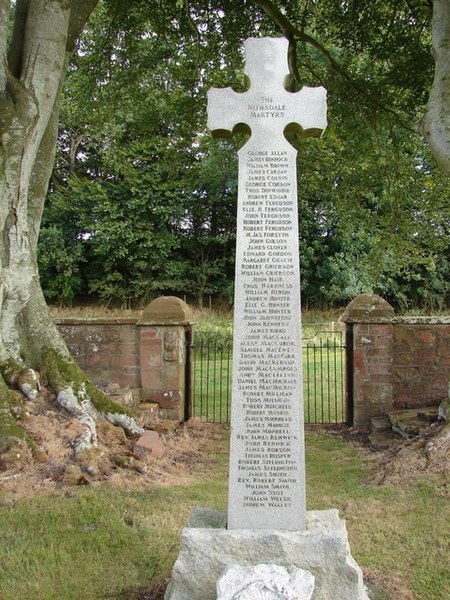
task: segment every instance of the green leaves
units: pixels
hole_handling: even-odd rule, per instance
[[[49,298],[89,294],[127,304],[133,299],[145,301],[160,293],[185,294],[201,303],[205,294],[229,299],[233,285],[237,184],[236,150],[241,139],[226,143],[211,139],[206,129],[206,90],[212,86],[231,86],[243,92],[242,41],[250,35],[279,35],[276,24],[267,18],[257,2],[228,1],[104,0],[92,18],[72,62],[65,88],[55,183],[45,217],[40,259],[43,283]],[[274,2],[303,36],[318,43],[298,43],[298,66],[302,84],[328,87],[330,126],[321,140],[302,140],[299,146],[298,169],[303,303],[318,306],[342,304],[361,291],[377,291],[396,304],[440,305],[449,299],[449,181],[435,167],[429,152],[412,130],[423,109],[431,81],[430,14],[425,2],[415,1],[284,2]]]

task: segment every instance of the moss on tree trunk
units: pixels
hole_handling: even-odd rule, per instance
[[[17,419],[23,416],[23,396],[18,392],[10,389],[5,382],[0,376],[0,465],[7,469],[15,463],[27,458],[30,450],[34,445],[27,434],[20,426]]]
[[[55,349],[45,347],[42,351],[42,363],[45,377],[56,394],[55,403],[74,416],[78,417],[85,427],[84,433],[74,443],[75,453],[79,454],[91,448],[96,442],[96,420],[104,419],[115,425],[122,427],[128,435],[141,435],[144,431],[135,420],[131,411],[127,408],[115,402],[89,381],[86,375],[72,359],[63,355]]]

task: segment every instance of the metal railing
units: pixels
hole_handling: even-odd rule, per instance
[[[326,329],[323,323],[303,328],[302,356],[303,370],[304,413],[305,423],[313,424],[334,423],[342,423],[346,421],[345,383],[345,343],[344,334],[340,329],[333,331]],[[232,353],[233,341],[231,335],[215,331],[201,331],[195,333],[191,350],[192,362],[191,414],[195,418],[210,422],[228,423],[230,419],[233,357]]]

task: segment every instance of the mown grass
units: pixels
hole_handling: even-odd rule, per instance
[[[361,459],[360,451],[335,436],[310,431],[307,436],[308,478],[309,504],[315,508],[324,509],[330,506],[337,506],[342,517],[346,519],[354,557],[364,567],[395,576],[404,582],[418,600],[443,600],[450,597],[450,564],[448,560],[450,533],[450,513],[448,501],[449,474],[435,475],[410,483],[406,475],[399,485],[373,485],[364,482],[373,466],[370,461]]]
[[[157,486],[149,493],[122,490],[106,485],[73,488],[69,492],[34,498],[6,499],[0,502],[0,599],[8,600],[136,600],[138,591],[168,576],[178,553],[180,532],[193,505],[225,510],[227,493],[227,452],[223,440],[212,440],[209,451],[210,469],[192,475],[185,485]],[[369,456],[331,433],[307,430],[307,502],[310,509],[337,507],[347,522],[352,552],[362,567],[382,575],[384,579],[395,578],[419,600],[447,600],[450,596],[450,575],[448,557],[448,544],[450,539],[448,498],[444,496],[448,478],[432,476],[411,484],[376,486],[365,482],[373,464]],[[391,595],[389,600],[397,600],[397,596]]]
[[[151,492],[128,491],[105,484],[70,488],[58,494],[14,500],[9,497],[3,500],[0,493],[0,599],[6,600],[135,600],[138,590],[147,587],[169,575],[179,547],[180,531],[194,506],[207,506],[222,510],[226,503],[226,474],[228,457],[220,443],[215,449],[209,474],[193,476],[188,485],[156,486]]]

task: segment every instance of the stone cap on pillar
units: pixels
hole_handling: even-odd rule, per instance
[[[358,296],[351,301],[346,308],[343,316],[342,321],[346,323],[391,323],[395,312],[393,307],[385,300],[376,294],[370,293],[365,293]]]
[[[192,325],[194,322],[193,312],[186,302],[177,297],[171,296],[162,296],[152,301],[144,310],[143,315],[137,325]]]

